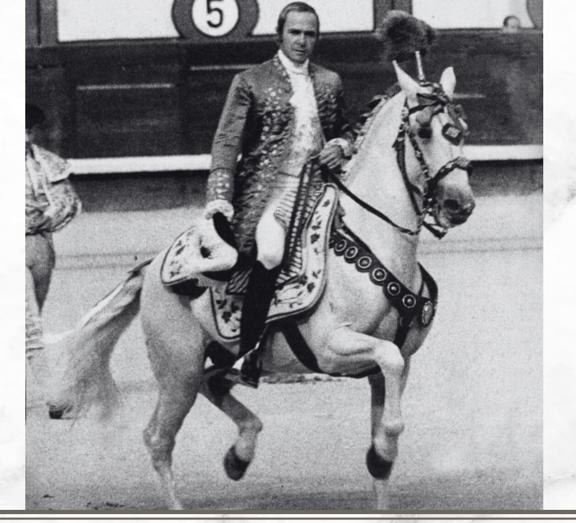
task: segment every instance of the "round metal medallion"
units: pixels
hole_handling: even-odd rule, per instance
[[[346,249],[346,251],[344,255],[347,260],[350,261],[354,260],[358,254],[359,250],[357,246],[351,246]]]
[[[371,276],[372,280],[377,283],[380,283],[384,282],[387,277],[387,272],[382,268],[377,268],[372,271]]]
[[[387,289],[390,295],[394,297],[399,295],[400,293],[400,285],[396,282],[390,282],[387,287]]]
[[[335,253],[340,255],[345,251],[347,246],[347,242],[344,238],[340,240],[335,243],[334,248]]]
[[[361,272],[365,272],[369,270],[371,265],[372,265],[372,261],[370,257],[366,256],[362,256],[356,261],[357,269]]]
[[[410,309],[414,308],[416,304],[416,299],[411,295],[405,295],[402,300],[403,305],[407,308]]]

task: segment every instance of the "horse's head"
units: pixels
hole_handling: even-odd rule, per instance
[[[421,211],[431,216],[435,222],[431,227],[441,236],[448,228],[464,223],[472,213],[475,205],[473,194],[469,182],[470,162],[462,156],[463,139],[467,132],[467,127],[459,108],[452,102],[456,81],[453,68],[447,68],[443,73],[439,83],[417,82],[394,63],[399,86],[406,97],[402,126],[395,145],[401,170],[411,188],[421,199]]]

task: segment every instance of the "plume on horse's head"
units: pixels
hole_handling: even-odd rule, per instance
[[[414,58],[415,53],[419,52],[422,57],[426,54],[435,40],[436,36],[435,30],[427,23],[403,11],[397,10],[391,10],[386,14],[379,27],[378,32],[378,36],[383,45],[384,57],[385,61],[403,61]]]

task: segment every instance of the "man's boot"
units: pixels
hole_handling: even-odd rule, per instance
[[[240,327],[240,354],[245,355],[254,350],[261,340],[265,328],[266,320],[274,293],[276,280],[279,270],[275,268],[268,270],[257,260],[252,270],[244,298]],[[258,354],[252,352],[245,360],[240,371],[244,384],[257,388],[261,371]]]
[[[242,383],[256,389],[259,384],[259,380],[261,373],[260,351],[261,345],[259,346],[246,355],[242,363],[240,371],[240,378]]]

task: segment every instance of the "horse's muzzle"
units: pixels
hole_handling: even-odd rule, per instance
[[[456,226],[465,223],[471,215],[475,207],[475,201],[471,200],[464,203],[454,199],[448,199],[443,202],[443,212],[444,216],[451,226]]]

